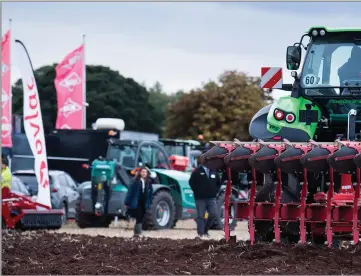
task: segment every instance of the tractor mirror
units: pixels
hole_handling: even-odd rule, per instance
[[[297,46],[290,46],[288,47],[287,48],[287,54],[286,59],[287,69],[290,70],[298,70],[301,60],[301,56],[302,52],[301,51],[301,47]]]

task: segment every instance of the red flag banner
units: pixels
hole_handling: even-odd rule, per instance
[[[57,94],[57,114],[56,129],[83,129],[84,103],[84,90],[85,80],[83,79],[85,75],[84,52],[84,44],[67,55],[61,63],[57,65],[56,70],[55,86]]]
[[[2,97],[1,95],[2,101],[1,127],[2,137],[2,147],[12,147],[12,120],[11,107],[12,103],[11,92],[11,82],[10,77],[11,79],[10,50],[10,29],[5,35],[2,41]]]

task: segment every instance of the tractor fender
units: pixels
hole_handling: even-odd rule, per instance
[[[169,186],[161,184],[154,184],[152,185],[153,189],[153,194],[157,193],[160,190],[164,190],[168,192],[170,192],[171,191],[169,187]]]

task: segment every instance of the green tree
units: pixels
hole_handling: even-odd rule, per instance
[[[197,136],[200,132],[199,128],[194,124],[195,118],[202,101],[206,98],[206,93],[200,89],[198,90],[193,90],[188,93],[184,93],[178,94],[178,98],[168,107],[167,112],[165,132],[165,137],[173,138],[177,138],[192,139]]]
[[[220,76],[217,82],[211,81],[207,83],[200,89],[183,94],[181,98],[169,107],[165,133],[167,137],[175,137],[194,138],[199,134],[203,134],[206,140],[231,140],[235,138],[248,141],[249,137],[248,129],[250,121],[256,112],[272,100],[271,93],[260,88],[260,78],[256,78],[248,76],[246,74],[233,71],[227,71]]]
[[[183,92],[181,91],[171,94],[167,94],[163,89],[162,85],[158,82],[156,82],[153,87],[149,88],[150,95],[149,98],[149,102],[152,107],[153,107],[154,111],[154,116],[155,120],[158,124],[158,125],[161,130],[160,134],[164,134],[163,133],[165,127],[166,115],[167,109],[169,105],[170,104],[174,102],[181,97]]]
[[[87,108],[87,128],[100,117],[105,117],[122,118],[125,122],[126,129],[135,131],[154,132],[159,133],[161,129],[158,125],[154,109],[149,102],[149,93],[145,87],[139,84],[131,78],[125,78],[116,71],[112,70],[108,67],[88,65],[86,69],[86,86],[87,90],[86,101],[90,104]],[[54,84],[56,64],[40,67],[34,73],[38,88],[45,131],[50,131],[55,128],[57,112],[56,92]],[[15,84],[13,88],[13,110],[14,114],[22,114],[23,108],[23,97],[22,82],[20,78]]]

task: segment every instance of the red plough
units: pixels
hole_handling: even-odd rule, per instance
[[[8,188],[2,188],[2,228],[27,230],[38,229],[58,229],[62,226],[62,221],[63,211],[51,209],[47,206],[33,201],[26,197],[19,195],[10,192]],[[37,210],[38,207],[44,210]]]
[[[252,174],[249,202],[232,202],[237,205],[236,220],[248,220],[251,245],[259,241],[273,241],[277,243],[286,240],[295,240],[300,243],[312,242],[317,244],[324,243],[331,247],[335,239],[352,239],[353,243],[357,244],[359,240],[360,222],[361,215],[360,208],[360,190],[361,142],[337,141],[333,143],[319,143],[312,141],[308,143],[292,143],[286,140],[282,143],[270,142],[241,142],[237,140],[233,142],[215,141],[210,143],[215,145],[210,151],[201,156],[201,162],[213,169],[223,169]],[[257,200],[257,196],[263,192],[256,193],[257,183],[257,173],[273,176],[273,180],[269,183],[263,183],[263,189],[274,186],[269,194],[270,200]],[[283,182],[288,174],[298,181],[298,196],[293,200],[285,200],[287,193],[287,188]],[[226,191],[225,214],[225,230],[226,240],[229,240],[229,230],[227,226],[229,210],[230,182]],[[257,232],[264,232],[265,228],[269,229],[267,233],[261,237],[257,236]],[[324,180],[319,182],[320,177]]]

